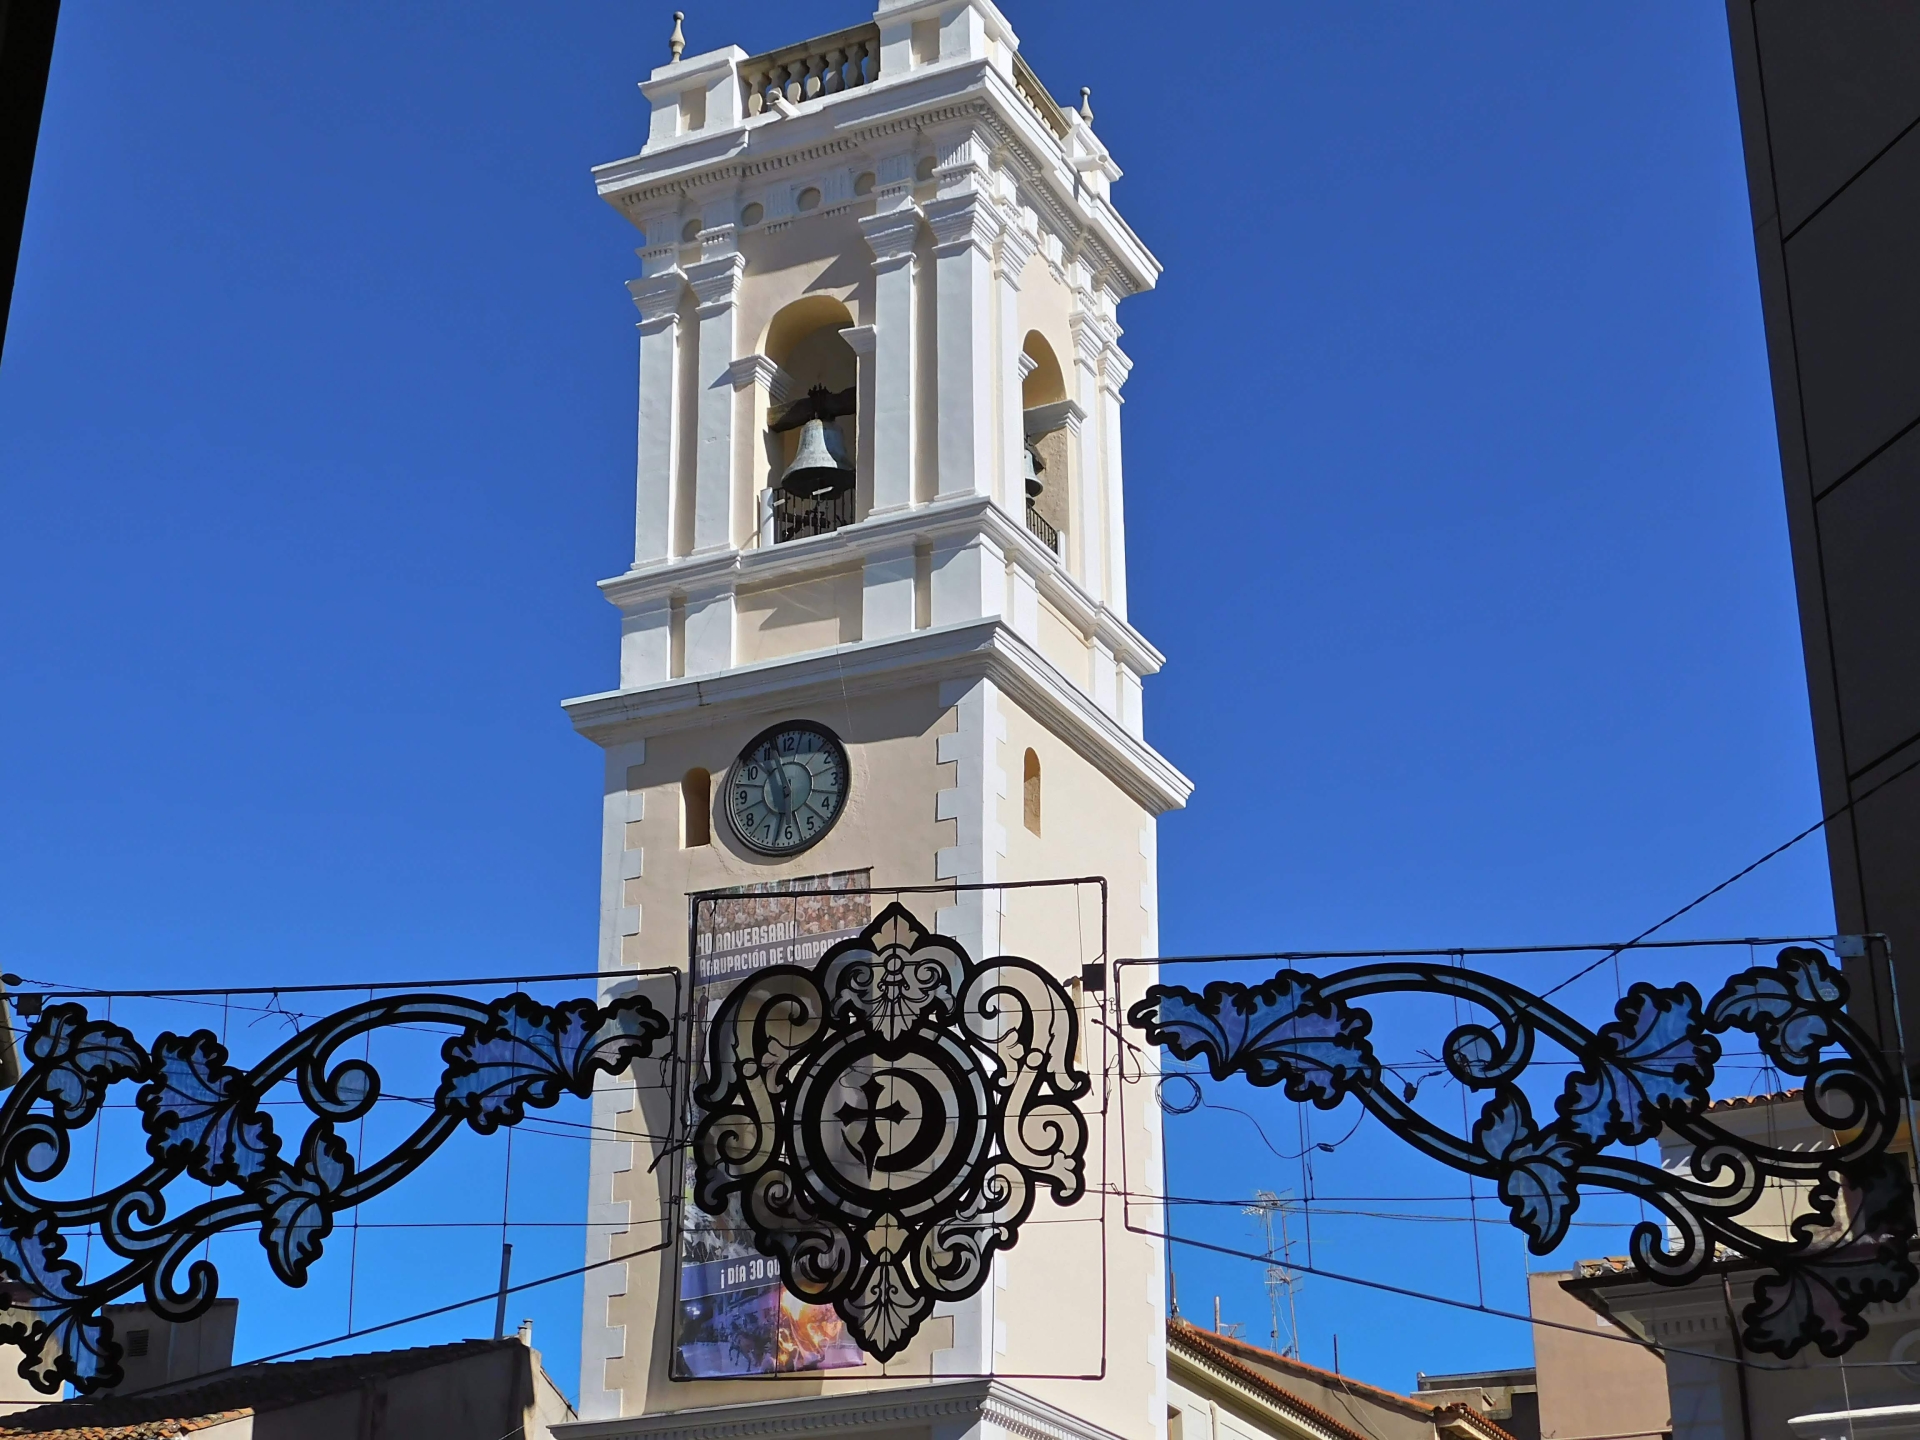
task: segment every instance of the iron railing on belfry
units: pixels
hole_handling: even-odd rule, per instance
[[[791,540],[830,533],[855,522],[855,497],[852,488],[811,497],[797,497],[780,490],[772,491],[771,508],[774,544],[784,543]]]
[[[1056,527],[1039,515],[1030,502],[1025,511],[1027,527],[1033,534],[1055,554],[1059,554],[1059,533]]]

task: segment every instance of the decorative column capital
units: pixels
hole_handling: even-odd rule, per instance
[[[676,322],[687,281],[685,274],[676,268],[627,282],[627,288],[642,317],[641,326],[643,333],[654,333]]]
[[[919,206],[911,204],[862,218],[857,222],[874,257],[874,267],[876,271],[893,269],[912,261],[922,216]]]
[[[944,258],[974,248],[991,260],[995,241],[1005,224],[996,209],[986,197],[976,193],[964,193],[931,201],[926,207],[926,217],[934,235],[936,256]]]
[[[1088,370],[1098,371],[1102,354],[1111,341],[1108,325],[1096,314],[1086,311],[1077,311],[1069,317],[1069,326],[1076,362]]]
[[[756,385],[767,392],[770,402],[777,404],[785,403],[792,392],[794,383],[791,377],[775,362],[763,354],[751,354],[734,360],[728,367],[727,374],[731,387],[737,390]]]
[[[841,328],[838,333],[859,358],[870,358],[876,354],[878,341],[877,327],[873,325],[858,325]]]
[[[1133,367],[1131,359],[1116,344],[1108,344],[1101,357],[1100,380],[1102,390],[1117,398]]]
[[[1022,274],[1039,248],[1038,237],[1021,222],[1023,217],[1016,215],[1003,220],[999,236],[996,273],[1017,288]]]
[[[695,295],[700,317],[706,318],[735,303],[746,264],[745,257],[737,252],[709,260],[703,260],[685,268],[685,276]]]

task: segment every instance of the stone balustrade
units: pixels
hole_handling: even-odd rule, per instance
[[[744,93],[744,106],[749,117],[772,110],[778,97],[794,104],[871,84],[879,77],[880,35],[878,26],[869,23],[742,61],[738,68]]]
[[[1055,102],[1030,66],[1016,52],[1013,65],[1016,90],[1034,113],[1056,137],[1065,138],[1070,128],[1070,124],[1060,106]]]

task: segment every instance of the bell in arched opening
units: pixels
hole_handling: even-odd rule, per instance
[[[803,498],[837,492],[851,487],[854,476],[853,467],[846,454],[843,439],[837,426],[829,426],[818,417],[806,420],[801,431],[795,456],[782,475],[780,488],[790,495]]]
[[[1046,466],[1031,443],[1023,446],[1023,472],[1026,498],[1030,504],[1044,492],[1044,481],[1040,478]]]

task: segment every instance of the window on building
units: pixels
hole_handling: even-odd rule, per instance
[[[711,842],[711,776],[705,769],[695,768],[687,772],[682,781],[682,847],[689,848],[708,846]]]
[[[1023,818],[1026,828],[1037,836],[1041,834],[1041,775],[1039,758],[1033,748],[1025,751],[1023,782]]]
[[[126,1353],[129,1358],[144,1358],[149,1354],[150,1338],[150,1331],[142,1328],[128,1331],[126,1338]]]

